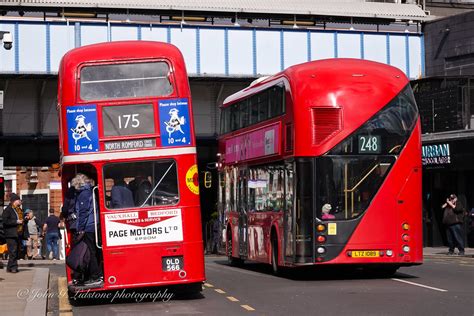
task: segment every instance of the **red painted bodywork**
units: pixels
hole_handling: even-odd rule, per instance
[[[192,193],[186,184],[186,172],[197,163],[191,97],[187,74],[182,54],[175,46],[165,43],[141,41],[127,41],[96,44],[74,49],[65,54],[60,64],[59,77],[58,98],[60,149],[62,161],[62,176],[63,198],[68,186],[68,182],[74,175],[73,166],[88,164],[96,171],[99,199],[102,244],[104,279],[104,287],[96,290],[108,290],[141,287],[197,283],[205,280],[203,247],[199,195]],[[174,159],[177,163],[178,182],[180,199],[178,204],[167,206],[154,206],[115,211],[106,209],[104,202],[103,166],[107,163],[153,160],[157,159]],[[85,102],[79,99],[80,70],[84,65],[126,63],[157,60],[167,62],[170,67],[169,77],[173,87],[173,93],[165,97],[130,98],[124,99]],[[141,212],[180,208],[182,216],[183,242],[166,242],[119,246],[106,246],[105,215],[114,213],[136,211]],[[107,157],[94,158],[94,154],[71,154],[68,149],[66,111],[68,107],[87,104],[97,104],[99,136],[99,154],[104,151],[104,140],[124,140],[150,138],[156,139],[156,148],[114,151],[122,154],[121,158]],[[173,147],[166,147],[171,151],[166,155],[155,156],[147,151],[162,150],[159,127],[158,100],[188,98],[191,139],[191,144],[185,147],[190,149],[191,153],[179,154],[173,153]],[[154,134],[133,136],[104,137],[101,113],[102,106],[140,104],[153,104],[156,128]],[[162,271],[162,256],[183,256],[185,276],[180,278],[178,271],[168,272]],[[127,158],[127,153],[141,153],[140,158]],[[68,157],[84,157],[68,163]],[[112,284],[108,279],[115,276],[116,282]],[[70,271],[67,267],[67,277],[71,280]]]
[[[316,157],[326,153],[356,130],[384,107],[408,85],[409,81],[403,72],[394,67],[375,62],[355,59],[329,59],[296,65],[250,86],[230,96],[224,102],[223,109],[249,96],[257,93],[280,82],[284,83],[286,91],[286,111],[284,115],[263,122],[219,137],[219,149],[222,167],[241,165],[251,166],[279,161],[294,157]],[[333,260],[313,264],[343,264],[388,263],[406,265],[422,263],[422,216],[421,193],[421,130],[419,118],[408,141],[378,192],[342,252]],[[281,132],[278,153],[272,156],[233,163],[225,162],[225,142],[231,138],[277,122],[280,123]],[[267,263],[271,263],[271,230],[275,229],[278,239],[278,253],[282,255],[283,235],[283,212],[248,212],[248,259]],[[313,142],[312,108],[338,108],[342,110],[342,128],[319,145]],[[239,257],[238,213],[233,211],[226,213],[228,220],[226,228],[232,231],[233,241],[232,257]],[[375,249],[391,249],[394,253],[392,257],[368,258],[352,258],[347,255],[347,251],[356,250],[373,250]],[[285,152],[285,126],[292,126],[293,149]],[[407,244],[402,242],[402,223],[409,223],[410,227],[409,233],[411,238]],[[279,255],[278,264],[282,266],[296,266],[297,264],[286,261]],[[402,245],[410,245],[409,255],[403,254]]]

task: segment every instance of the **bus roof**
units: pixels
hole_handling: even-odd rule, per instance
[[[84,61],[91,61],[89,60],[100,61],[115,60],[137,58],[135,59],[155,58],[159,56],[175,58],[182,58],[182,54],[176,46],[167,43],[150,41],[118,41],[114,42],[110,42],[93,44],[84,46],[71,50],[64,55],[63,60],[67,59],[70,65],[74,63],[79,64]]]
[[[222,107],[226,107],[245,98],[280,82],[284,79],[288,80],[295,98],[297,99],[301,90],[314,89],[315,86],[329,90],[335,90],[345,84],[352,85],[355,77],[365,77],[374,83],[382,83],[399,91],[408,83],[408,79],[402,71],[395,67],[385,64],[367,60],[346,58],[334,58],[303,63],[292,66],[274,75],[268,77],[260,81],[253,83],[248,87],[231,95],[224,100]],[[316,79],[312,82],[307,79]],[[299,87],[299,89],[294,89],[294,87]]]

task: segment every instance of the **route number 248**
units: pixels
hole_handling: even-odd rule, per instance
[[[380,150],[380,137],[378,136],[359,136],[359,152],[364,153],[378,153]]]

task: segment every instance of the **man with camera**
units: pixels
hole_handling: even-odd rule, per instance
[[[456,246],[459,250],[458,255],[464,255],[464,240],[463,235],[462,226],[464,219],[464,209],[455,194],[451,194],[446,201],[442,206],[444,210],[443,217],[443,223],[446,227],[447,240],[449,249],[448,251],[448,255],[454,255],[454,249]]]

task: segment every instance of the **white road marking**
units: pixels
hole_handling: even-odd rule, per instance
[[[392,278],[392,280],[408,284],[425,288],[437,291],[443,292],[447,292],[448,290],[437,288],[425,285],[412,282],[395,278]]]

